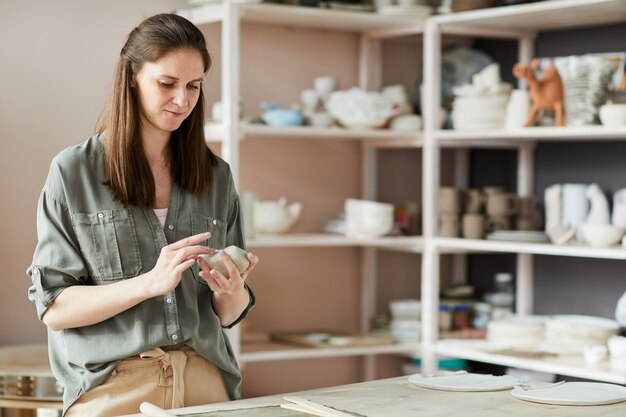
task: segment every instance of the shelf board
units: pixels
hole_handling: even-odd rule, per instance
[[[553,0],[542,2],[502,7],[489,8],[443,15],[432,18],[440,27],[444,33],[486,34],[491,31],[520,32],[562,30],[588,26],[594,26],[618,23],[626,21],[626,0]]]
[[[241,21],[256,23],[322,30],[328,30],[346,32],[367,32],[373,35],[380,34],[382,38],[386,35],[406,35],[423,33],[423,19],[399,16],[385,16],[375,13],[338,10],[309,7],[269,4],[238,4]],[[197,25],[222,21],[224,14],[224,6],[220,4],[210,4],[199,7],[179,10],[176,13],[185,17]]]
[[[352,130],[338,127],[328,128],[321,128],[305,126],[283,127],[275,127],[259,124],[250,124],[242,123],[239,128],[242,138],[249,137],[281,137],[297,139],[348,140],[357,140],[380,141],[381,145],[385,143],[393,144],[401,143],[406,145],[421,146],[421,132],[399,132],[386,129],[370,130]],[[210,141],[220,141],[224,136],[224,130],[223,125],[219,124],[205,123],[205,137]]]
[[[256,342],[254,343],[242,343],[241,348],[241,360],[244,362],[255,362],[279,360],[304,359],[336,357],[349,356],[377,355],[382,354],[409,354],[418,355],[419,349],[419,344],[397,344],[376,346],[358,347],[316,348],[299,347],[295,345],[272,342]]]
[[[477,131],[440,130],[436,132],[435,136],[442,145],[448,142],[454,142],[459,143],[466,142],[471,143],[477,141],[481,143],[487,143],[490,141],[504,141],[511,140],[519,142],[532,141],[567,141],[590,140],[626,140],[626,126],[619,128],[612,128],[604,126],[586,126],[582,127],[534,127],[515,130]]]
[[[582,356],[556,356],[543,359],[527,358],[523,357],[506,355],[490,352],[484,349],[484,341],[464,340],[451,340],[437,341],[436,352],[441,355],[510,367],[514,367],[575,377],[620,384],[626,384],[626,369],[620,369],[607,362],[595,365],[587,365]]]
[[[418,236],[383,237],[377,238],[357,239],[335,234],[287,234],[265,235],[257,235],[255,238],[247,240],[247,246],[253,248],[286,247],[372,247],[377,248],[420,253],[423,247],[422,238]]]
[[[548,243],[536,243],[486,240],[455,238],[443,238],[439,237],[435,239],[435,245],[444,252],[464,253],[481,252],[522,253],[528,254],[560,256],[592,258],[607,259],[626,260],[626,249],[618,246],[611,248],[595,248],[581,244],[556,245]]]

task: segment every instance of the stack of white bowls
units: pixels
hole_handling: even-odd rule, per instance
[[[578,355],[583,353],[585,345],[606,345],[609,338],[619,332],[619,325],[616,321],[599,317],[575,315],[558,315],[552,317],[546,321],[546,325],[545,342],[542,349],[550,353],[561,354],[569,354]]]
[[[346,199],[344,208],[346,216],[346,236],[353,238],[370,238],[383,236],[391,232],[394,222],[394,206],[390,204],[366,200]]]
[[[516,349],[522,350],[533,351],[537,351],[544,340],[546,317],[538,316],[510,316],[505,318],[497,320],[493,320],[489,322],[487,336],[489,341],[503,345],[510,345]]]
[[[394,340],[399,343],[416,343],[420,341],[421,325],[420,321],[421,305],[421,301],[414,299],[403,299],[401,300],[392,300],[389,305],[392,317],[391,324],[391,333]]]

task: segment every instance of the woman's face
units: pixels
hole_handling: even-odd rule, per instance
[[[156,135],[170,135],[172,131],[176,130],[189,115],[197,103],[199,98],[204,72],[202,57],[197,51],[186,49],[173,51],[153,62],[146,62],[135,75],[135,84],[142,123],[142,130],[144,137]]]

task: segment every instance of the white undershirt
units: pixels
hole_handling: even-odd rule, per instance
[[[160,209],[153,209],[163,227],[164,226],[168,210],[168,208],[164,208]]]

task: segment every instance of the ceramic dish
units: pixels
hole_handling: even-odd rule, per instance
[[[409,377],[409,382],[421,387],[437,390],[450,391],[475,392],[496,391],[511,389],[522,382],[518,379],[507,375],[503,376],[486,375],[467,373],[460,373],[460,374],[425,376],[418,374],[413,375]]]
[[[559,385],[551,385],[544,387],[534,387],[530,389],[525,389],[521,387],[515,387],[512,392],[512,395],[519,399],[532,402],[555,405],[571,405],[586,406],[611,404],[626,401],[626,387],[612,384],[602,383],[578,382],[567,382]]]
[[[550,241],[548,237],[544,232],[540,231],[528,231],[506,230],[492,232],[485,237],[489,240],[508,241],[528,242],[543,243],[547,243]]]

